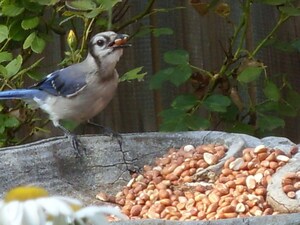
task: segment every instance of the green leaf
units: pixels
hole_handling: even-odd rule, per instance
[[[2,134],[5,132],[5,126],[2,124],[0,124],[0,134]],[[0,146],[2,145],[1,140],[2,142],[2,138],[1,137]],[[5,140],[3,140],[4,143],[6,141],[6,137]],[[1,135],[1,136],[2,136],[3,135]]]
[[[18,72],[20,75],[25,74],[23,73],[27,73],[39,65],[40,63],[44,58],[43,56],[42,58],[38,59],[28,67],[26,68],[24,68]]]
[[[6,114],[0,114],[0,133],[3,133],[4,132],[6,127],[17,127],[21,124],[20,123],[16,117],[10,116]]]
[[[191,94],[186,94],[184,95],[180,95],[176,97],[174,101],[173,101],[171,105],[173,108],[177,108],[183,110],[188,110],[194,107],[199,101],[196,96],[195,96]]]
[[[184,116],[186,114],[185,110],[179,109],[170,108],[170,109],[163,110],[160,114],[160,116],[164,119],[171,119],[169,120],[178,119],[180,117]]]
[[[288,104],[287,104],[281,103],[283,104],[279,104],[279,109],[278,111],[280,115],[289,117],[293,117],[297,116],[297,109],[294,107]]]
[[[68,1],[68,7],[73,9],[74,10],[78,10],[83,11],[92,10],[96,8],[97,6],[93,1],[89,0],[79,0],[75,1]]]
[[[225,112],[227,111],[227,107],[230,106],[231,102],[230,98],[226,96],[215,94],[213,95],[211,95],[208,97],[203,101],[203,105],[209,110],[215,112]]]
[[[188,130],[188,127],[184,119],[186,115],[186,112],[180,109],[169,109],[162,111],[160,114],[163,120],[162,124],[160,126],[160,130],[163,131],[183,131]]]
[[[10,24],[9,29],[10,32],[9,35],[10,38],[15,41],[24,41],[29,34],[29,32],[22,29],[21,24],[21,20],[17,20],[17,19]]]
[[[272,115],[274,115],[275,111],[278,115],[292,117],[297,116],[298,112],[300,108],[300,95],[296,92],[292,90],[288,90],[290,91],[286,91],[287,95],[286,100],[280,101],[267,101],[260,104],[256,106],[256,107],[257,112],[264,113],[262,114],[268,113],[272,113]]]
[[[38,26],[39,22],[39,18],[38,17],[34,17],[32,18],[26,19],[21,22],[21,27],[25,30],[32,29]]]
[[[169,81],[178,87],[179,86],[185,82],[190,78],[192,74],[192,70],[188,64],[184,64],[182,65],[178,65],[178,66],[174,68],[173,72],[169,75]]]
[[[180,49],[175,50],[169,51],[164,54],[164,61],[167,63],[174,65],[178,65],[187,64],[189,61],[189,55],[187,51]]]
[[[135,80],[141,81],[143,80],[145,75],[148,73],[144,72],[146,73],[140,73],[143,68],[144,67],[138,67],[136,68],[131,70],[127,72],[121,77],[120,78],[119,80],[120,82],[124,81],[128,81]]]
[[[0,53],[0,63],[8,61],[11,61],[13,57],[12,54],[12,53],[5,51],[1,52]]]
[[[156,38],[157,37],[164,35],[171,35],[173,34],[173,30],[169,28],[155,28],[153,29],[152,30],[153,34]]]
[[[104,7],[104,10],[110,10],[119,2],[121,2],[121,0],[98,0],[96,1]]]
[[[271,81],[267,81],[267,82],[263,90],[266,97],[271,100],[274,101],[279,101],[280,97],[280,92],[277,86]]]
[[[40,81],[41,79],[45,77],[46,76],[41,73],[33,70],[34,71],[30,70],[32,71],[29,71],[25,74],[28,76],[32,79],[36,81]]]
[[[154,74],[150,81],[150,88],[152,89],[156,89],[161,88],[162,84],[166,81],[168,81],[173,73],[174,73],[175,69],[174,67],[171,67],[161,70]]]
[[[8,116],[10,117],[6,117],[4,121],[4,126],[7,127],[17,127],[21,124],[20,123],[16,117],[14,117]]]
[[[23,60],[21,55],[19,55],[9,63],[7,64],[5,68],[6,68],[7,72],[6,78],[9,78],[13,76],[20,70]]]
[[[289,89],[286,94],[285,100],[296,109],[299,110],[300,108],[300,94],[294,90],[290,89]]]
[[[262,67],[250,66],[248,67],[247,67],[239,74],[237,78],[238,80],[239,81],[243,83],[248,83],[254,81],[258,79],[263,70],[263,68]]]
[[[37,2],[38,4],[47,6],[54,5],[59,2],[61,1],[59,0],[32,0],[32,2]]]
[[[235,104],[232,104],[226,108],[226,112],[220,113],[219,114],[221,120],[227,123],[230,123],[231,125],[238,120],[236,119],[239,118],[239,110]]]
[[[34,32],[30,34],[25,40],[23,44],[23,49],[27,49],[27,48],[31,47],[33,41],[36,37],[36,32]]]
[[[134,36],[137,37],[144,37],[150,34],[151,32],[151,27],[149,26],[144,26],[140,27],[138,31]]]
[[[0,43],[7,39],[8,39],[9,31],[8,27],[4,25],[0,25]]]
[[[44,49],[46,44],[45,40],[36,35],[36,36],[32,42],[31,47],[32,51],[36,53],[41,53]]]
[[[28,71],[26,74],[32,79],[36,81],[38,81],[42,79],[43,77],[44,79],[44,75],[39,72],[35,71]]]
[[[29,1],[22,1],[22,4],[25,9],[36,14],[42,13],[43,8],[43,4],[42,6],[41,1],[39,1],[35,2],[31,0]],[[49,3],[48,6],[50,6]]]
[[[279,10],[283,13],[289,16],[300,16],[300,8],[293,7],[289,6],[282,6],[278,8],[280,9]]]
[[[99,7],[97,8],[96,8],[86,13],[84,13],[84,15],[86,18],[90,18],[91,19],[95,18],[100,14],[105,11],[103,8],[104,7]],[[100,18],[97,20],[97,24],[99,24],[99,20]],[[106,23],[107,25],[107,21],[106,19]]]
[[[275,129],[280,127],[284,127],[285,125],[285,124],[284,120],[278,117],[269,115],[259,114],[258,117],[258,125],[259,129],[263,130],[271,131]]]
[[[22,13],[25,9],[22,7],[20,7],[15,4],[10,4],[12,5],[3,5],[2,7],[2,11],[3,15],[11,17],[15,17]]]
[[[160,114],[162,117],[163,121],[160,127],[161,132],[162,131],[179,131],[194,130],[205,129],[209,128],[210,124],[208,120],[203,118],[198,115],[194,114],[192,115],[188,113],[181,109],[177,109],[171,108],[173,109],[168,109],[161,112]]]
[[[4,66],[0,65],[0,73],[1,77],[5,77],[3,78],[7,77],[7,70]]]
[[[262,103],[261,103],[256,106],[256,110],[259,112],[274,112],[278,111],[279,107],[279,106],[278,102],[270,101],[266,101]]]
[[[201,116],[195,114],[191,115],[187,114],[184,119],[185,123],[189,129],[190,130],[199,130],[208,129],[210,126],[210,121],[201,117]]]
[[[254,135],[255,133],[255,127],[244,123],[238,122],[234,125],[234,126],[229,129],[229,132],[234,133],[241,133],[250,135]]]
[[[97,25],[102,28],[106,28],[108,23],[109,23],[107,18],[105,18],[99,17],[98,19],[97,17],[96,24]]]

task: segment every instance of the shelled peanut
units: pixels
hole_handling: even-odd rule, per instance
[[[157,159],[154,167],[148,165],[144,166],[144,173],[133,178],[123,190],[116,195],[116,202],[123,206],[123,212],[131,217],[150,218],[179,219],[184,217],[182,216],[184,210],[196,218],[196,211],[194,197],[194,192],[203,192],[211,187],[198,186],[194,187],[185,186],[185,184],[193,182],[193,176],[196,172],[216,163],[225,155],[227,150],[224,146],[218,145],[203,145],[195,147],[190,145],[186,145],[178,150],[174,148],[170,149],[167,154],[162,157]]]
[[[210,177],[208,173],[205,181],[194,180],[196,172],[216,163],[225,155],[227,150],[224,146],[202,145],[195,148],[189,144],[177,150],[173,148],[169,150],[168,154],[156,160],[155,166],[144,166],[144,173],[139,175],[135,175],[124,189],[116,195],[116,203],[122,206],[122,211],[132,219],[143,218],[156,218],[172,220],[211,220],[215,219],[267,215],[276,214],[266,202],[266,189],[273,173],[284,165],[289,161],[291,155],[287,155],[283,152],[279,150],[268,149],[264,146],[258,146],[255,148],[247,148],[243,150],[242,157],[237,158],[231,157],[225,163],[220,175],[217,177]]]
[[[300,199],[300,171],[296,172],[292,172],[287,174],[283,177],[282,183],[282,186],[283,190],[288,197],[292,199]]]
[[[266,203],[267,186],[272,176],[275,172],[289,161],[290,157],[280,150],[269,149],[262,145],[255,148],[244,148],[242,157],[228,159],[225,163],[221,173],[215,184],[215,188],[213,191],[220,193],[217,187],[223,185],[222,187],[226,187],[229,194],[221,195],[218,210],[217,208],[215,218],[228,218],[250,216],[256,216],[276,214],[270,206]]]

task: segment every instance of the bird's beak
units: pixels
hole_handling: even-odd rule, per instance
[[[116,49],[117,48],[123,48],[130,47],[131,45],[127,43],[127,42],[129,38],[130,37],[126,34],[117,34],[117,35],[113,42],[110,43],[110,46]]]

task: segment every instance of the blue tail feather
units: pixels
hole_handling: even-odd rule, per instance
[[[35,89],[17,89],[13,90],[8,90],[0,92],[0,99],[32,99],[36,97],[38,98],[42,98],[45,93],[42,92],[42,91]]]

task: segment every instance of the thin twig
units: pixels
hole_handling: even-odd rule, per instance
[[[148,15],[151,11],[152,7],[155,2],[155,0],[149,0],[147,5],[144,11],[141,13],[133,17],[129,20],[122,24],[118,27],[117,26],[115,30],[117,31],[121,30],[129,25],[138,21]]]
[[[250,52],[250,58],[253,58],[257,53],[265,44],[274,34],[283,23],[288,19],[289,19],[289,16],[283,15],[281,15],[281,16],[277,23],[271,31],[258,45],[252,52],[251,54]]]

